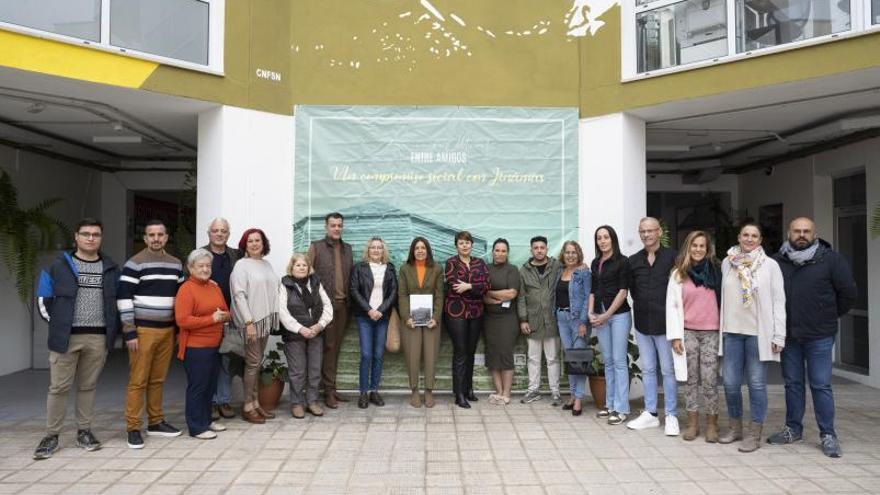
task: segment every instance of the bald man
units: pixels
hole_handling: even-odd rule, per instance
[[[825,456],[836,458],[843,454],[834,428],[834,402],[831,384],[832,366],[832,351],[838,328],[838,319],[852,308],[857,296],[857,287],[848,263],[840,254],[832,250],[830,244],[817,236],[815,224],[809,217],[799,217],[790,222],[787,240],[774,258],[782,269],[786,297],[787,329],[786,344],[781,356],[781,364],[786,393],[786,422],[781,431],[767,438],[768,443],[778,445],[794,443],[803,440],[803,418],[805,410],[805,379],[808,378],[820,437],[820,446]]]

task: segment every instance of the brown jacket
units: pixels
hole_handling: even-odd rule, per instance
[[[433,299],[433,318],[439,325],[442,319],[444,280],[442,267],[436,262],[431,266],[426,267],[425,276],[422,287],[419,288],[416,267],[404,262],[400,269],[398,279],[398,305],[400,318],[404,326],[406,321],[410,316],[410,304],[409,295],[414,294],[431,294]]]
[[[328,295],[332,300],[339,301],[341,297],[337,294],[334,255],[334,244],[327,237],[314,241],[310,244],[307,254],[307,258],[325,289]],[[352,249],[350,244],[340,240],[341,246],[341,254],[342,268],[341,272],[343,284],[341,300],[347,301],[349,292],[349,282],[351,269],[353,265]]]

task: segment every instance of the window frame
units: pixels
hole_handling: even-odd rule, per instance
[[[765,47],[738,53],[736,49],[736,0],[725,0],[728,21],[727,28],[727,37],[728,55],[645,72],[638,72],[638,56],[636,18],[638,14],[682,2],[686,0],[658,0],[636,6],[634,1],[622,0],[621,5],[621,51],[623,59],[621,63],[621,82],[630,82],[727,63],[833,42],[838,40],[868,35],[880,32],[880,23],[871,25],[871,0],[850,0],[850,26],[849,30],[773,46]]]
[[[112,0],[101,0],[100,29],[100,41],[96,42],[28,27],[16,24],[0,21],[0,29],[45,39],[79,46],[83,46],[107,52],[181,68],[220,76],[224,76],[224,50],[225,6],[226,0],[189,0],[208,4],[208,64],[204,65],[184,60],[149,53],[117,46],[110,44],[110,5]]]

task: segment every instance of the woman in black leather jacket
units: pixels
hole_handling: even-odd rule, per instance
[[[364,409],[371,402],[377,406],[383,406],[384,402],[378,392],[381,376],[387,331],[392,310],[397,301],[397,279],[394,266],[389,260],[388,250],[384,241],[378,237],[373,237],[366,244],[361,262],[353,265],[350,280],[350,291],[351,306],[358,325],[361,354],[359,377],[360,396],[358,402],[358,407]]]

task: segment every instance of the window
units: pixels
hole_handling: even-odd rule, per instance
[[[75,44],[86,43],[91,47],[151,60],[165,64],[214,73],[223,73],[223,39],[225,0],[0,0],[0,29],[7,29]]]
[[[112,0],[110,14],[110,43],[116,46],[204,65],[208,63],[209,5],[201,0],[153,0],[149,2],[138,0]]]
[[[636,18],[638,61],[638,72],[645,72],[723,56],[727,54],[727,26],[725,0],[688,0],[637,14]]]
[[[0,21],[57,34],[93,41],[100,41],[101,19],[101,0],[18,0],[14,1],[0,2]]]
[[[622,28],[622,75],[624,79],[673,71],[688,65],[705,66],[707,62],[726,61],[796,47],[801,44],[825,43],[841,36],[859,35],[880,26],[880,0],[636,0],[621,2]]]
[[[737,18],[737,51],[741,52],[764,48],[846,31],[851,28],[850,17],[850,0],[736,0]]]

